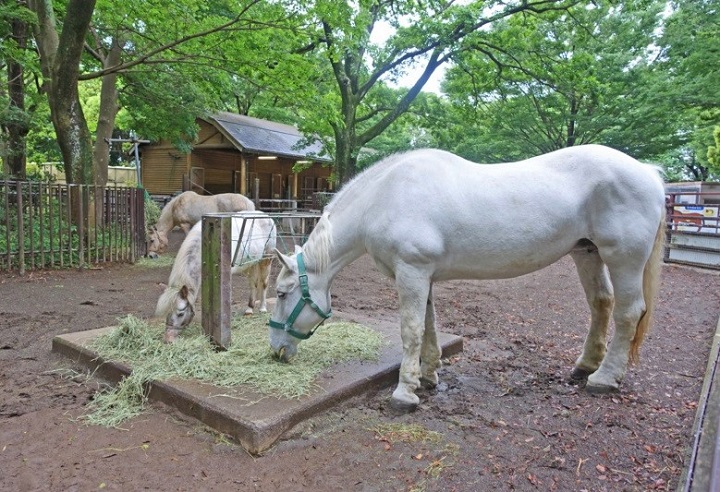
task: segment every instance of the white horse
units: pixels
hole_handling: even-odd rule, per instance
[[[628,363],[637,361],[639,347],[647,332],[663,254],[665,223],[664,187],[658,170],[604,146],[590,145],[565,149],[515,163],[478,165],[441,150],[419,150],[389,157],[359,175],[341,190],[324,211],[323,216],[303,247],[297,247],[294,256],[275,251],[283,266],[277,280],[277,303],[269,326],[270,345],[282,361],[296,354],[299,339],[306,338],[330,315],[330,285],[340,269],[367,252],[382,273],[394,279],[399,296],[403,353],[398,384],[390,403],[399,410],[414,410],[420,402],[414,391],[422,384],[428,388],[437,385],[441,354],[436,335],[432,288],[434,282],[453,279],[494,279],[515,277],[546,267],[569,253],[574,260],[591,310],[590,329],[572,375],[576,379],[587,379],[586,389],[599,392],[617,390],[624,377]],[[606,336],[611,315],[617,331],[606,349]]]
[[[252,314],[259,298],[259,312],[267,312],[266,294],[273,257],[272,253],[276,246],[276,228],[273,220],[262,212],[241,212],[232,217],[232,253],[234,257],[239,242],[239,253],[232,268],[232,273],[247,273],[250,286],[250,293],[246,315]],[[165,342],[173,342],[182,329],[192,321],[195,313],[194,306],[201,287],[202,231],[202,222],[197,222],[190,231],[183,242],[175,259],[166,289],[157,302],[155,316],[166,317]]]
[[[223,212],[255,211],[255,204],[243,195],[236,193],[226,193],[207,196],[198,194],[192,191],[186,191],[177,196],[165,205],[157,222],[151,229],[148,235],[148,257],[157,258],[159,254],[164,252],[168,244],[167,234],[176,227],[180,227],[187,234],[190,230],[205,214]]]

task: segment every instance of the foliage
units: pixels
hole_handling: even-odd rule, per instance
[[[162,210],[158,204],[146,193],[144,203],[145,201],[145,210],[144,214],[146,227],[149,231],[150,228],[156,224],[162,212]]]
[[[720,126],[716,126],[714,130],[713,135],[715,144],[708,147],[707,156],[708,164],[713,171],[718,175],[720,175]]]
[[[16,203],[11,203],[6,209],[4,201],[0,201],[0,254],[2,269],[16,268],[19,260],[17,256],[20,247],[19,228],[19,221],[22,220],[24,235],[23,247],[26,254],[26,263],[33,262],[37,265],[66,264],[79,264],[79,240],[76,227],[68,223],[65,215],[60,213],[63,209],[60,201],[53,197],[44,203],[31,208],[24,206],[22,214],[19,213]],[[25,193],[23,197],[24,201],[32,200],[33,192],[32,186],[29,193]],[[8,253],[15,256],[10,260],[12,264],[7,264]],[[11,192],[8,196],[16,201],[18,196]]]
[[[92,132],[107,115],[101,82],[115,75],[119,109],[114,131],[153,140],[165,139],[188,151],[197,131],[195,118],[221,109],[296,125],[307,134],[316,135],[335,158],[335,177],[341,181],[388,153],[424,146],[439,146],[475,161],[488,162],[515,160],[570,145],[598,142],[623,150],[639,158],[664,163],[690,178],[709,179],[720,174],[720,168],[706,160],[707,148],[714,145],[712,130],[720,124],[718,28],[720,11],[714,1],[676,0],[629,0],[591,3],[568,0],[541,2],[470,1],[466,2],[415,2],[296,0],[234,2],[182,0],[168,4],[151,0],[97,1],[79,65],[79,98]],[[36,50],[20,50],[9,41],[0,48],[5,59],[21,60],[26,72],[27,115],[7,110],[7,97],[0,90],[0,123],[29,119],[28,159],[37,162],[61,160]],[[450,63],[441,98],[421,92],[429,76],[440,66]],[[8,32],[7,20],[21,14],[33,24],[35,16],[11,2],[4,6],[0,32]],[[61,20],[75,2],[50,2]],[[122,47],[119,62],[112,64],[109,55],[115,45]],[[401,79],[408,87],[392,88]]]
[[[652,136],[648,130],[648,140],[654,144],[654,154],[674,168],[682,168],[685,179],[700,180],[718,179],[720,170],[707,161],[707,148],[713,145],[713,128],[720,123],[720,101],[716,89],[720,83],[720,54],[717,49],[717,40],[720,35],[720,11],[715,1],[678,0],[671,3],[668,15],[660,27],[660,34],[655,42],[657,53],[649,68],[645,84],[648,97],[643,100],[642,110],[647,117],[637,123],[646,125],[655,132]]]
[[[461,139],[479,139],[486,149],[483,153],[495,160],[514,160],[574,145],[602,142],[624,150],[642,146],[642,136],[637,136],[637,126],[623,126],[643,86],[640,81],[645,65],[642,61],[663,2],[625,2],[619,7],[602,4],[595,6],[579,5],[566,11],[538,16],[516,16],[496,23],[490,31],[482,36],[468,36],[448,73],[443,87],[456,111],[455,119],[461,124],[471,123],[474,132],[460,132],[455,142],[456,149],[467,145]]]

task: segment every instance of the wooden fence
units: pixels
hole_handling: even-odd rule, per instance
[[[35,182],[0,181],[0,271],[17,271],[22,275],[29,269],[78,267],[107,262],[134,262],[145,253],[146,244],[144,210],[144,190],[139,188],[115,187],[100,187],[85,185],[52,184]]]
[[[720,269],[720,193],[683,193],[669,193],[666,198],[667,212],[667,246],[665,256],[665,261],[669,262],[714,269]]]

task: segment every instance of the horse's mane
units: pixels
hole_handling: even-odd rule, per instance
[[[372,187],[375,182],[381,180],[400,158],[403,154],[396,154],[384,159],[364,170],[356,176],[337,193],[326,207],[322,216],[303,246],[304,254],[319,272],[326,270],[330,262],[330,249],[332,245],[332,226],[331,219],[332,211],[338,207],[344,206],[343,203],[347,201],[354,202],[358,195],[367,189]]]
[[[303,246],[303,253],[308,260],[314,267],[319,274],[328,268],[330,261],[330,249],[332,245],[332,226],[330,221],[328,212],[324,212],[320,219]]]
[[[174,261],[166,289],[158,300],[155,316],[165,316],[172,310],[180,290],[185,285],[188,289],[188,299],[193,305],[199,292],[201,277],[198,273],[200,268],[202,236],[201,221],[192,228],[183,242]]]
[[[381,181],[385,178],[385,174],[393,168],[404,155],[406,153],[398,153],[387,157],[368,167],[358,174],[341,188],[325,208],[325,210],[331,213],[334,208],[338,207],[347,200],[355,201],[355,197],[368,189],[372,189],[374,183]]]

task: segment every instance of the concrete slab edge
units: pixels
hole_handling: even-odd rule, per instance
[[[720,363],[720,319],[719,317],[711,346],[693,426],[693,439],[691,447],[686,454],[688,463],[684,470],[677,488],[678,492],[712,492],[720,489],[720,427],[720,385],[717,380]]]

